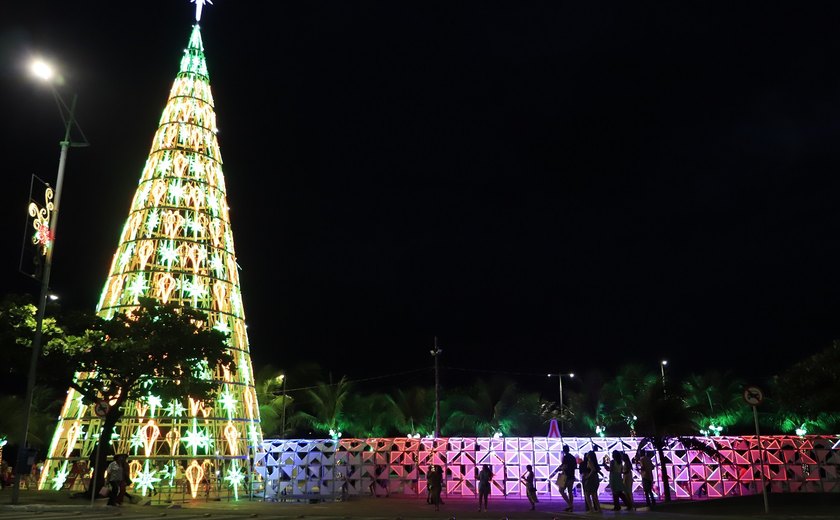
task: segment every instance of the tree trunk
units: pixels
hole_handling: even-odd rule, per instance
[[[103,425],[97,445],[91,455],[93,473],[89,491],[89,495],[92,499],[96,497],[99,491],[105,484],[104,474],[107,468],[107,458],[111,449],[111,439],[115,424],[122,415],[120,408],[125,400],[118,400],[116,404],[110,408],[104,419]]]
[[[657,446],[656,449],[660,464],[661,480],[663,485],[663,489],[664,499],[667,503],[671,501],[671,496],[668,476],[667,471],[667,465],[664,454],[664,450],[661,446]]]

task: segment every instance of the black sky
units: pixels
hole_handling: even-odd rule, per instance
[[[447,366],[516,372],[577,371],[633,361],[657,367],[667,357],[676,371],[730,368],[749,377],[771,373],[840,337],[838,166],[840,162],[840,6],[835,2],[299,2],[216,1],[204,11],[202,30],[219,123],[220,139],[254,362],[284,366],[311,359],[338,374],[361,377],[432,364],[427,349],[439,335]],[[79,93],[78,118],[93,147],[70,151],[52,284],[69,306],[94,308],[192,24],[192,7],[184,0],[140,2],[34,2],[5,5],[0,20],[2,140],[2,289],[37,291],[17,270],[30,174],[54,179],[62,124],[47,91],[30,83],[21,70],[27,56],[39,52],[65,65],[65,96]]]

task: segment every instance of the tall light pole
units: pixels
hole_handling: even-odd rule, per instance
[[[563,427],[564,420],[563,407],[564,409],[563,390],[562,380],[565,375],[571,379],[575,377],[575,373],[561,373],[553,374],[549,373],[548,376],[549,377],[556,375],[558,379],[559,395],[560,419],[560,432],[562,437],[564,425]]]
[[[19,500],[20,475],[27,463],[28,453],[28,438],[30,419],[38,362],[42,348],[43,332],[43,324],[49,291],[49,286],[59,210],[59,205],[62,191],[67,154],[70,147],[87,146],[87,141],[74,117],[76,101],[76,94],[69,108],[51,82],[54,75],[52,68],[43,61],[38,60],[32,63],[31,70],[34,75],[49,84],[65,126],[64,138],[60,143],[60,154],[55,191],[48,189],[47,200],[52,193],[51,211],[47,232],[43,234],[44,240],[43,247],[44,259],[39,300],[36,318],[36,326],[32,344],[32,350],[27,382],[23,420],[24,424],[19,442],[11,504],[17,504]],[[75,125],[84,140],[82,143],[73,143],[70,139],[72,130]]]
[[[665,370],[665,366],[667,366],[668,362],[667,360],[662,360],[660,364],[661,372],[661,378],[663,389],[663,394],[667,395],[666,386]]]
[[[438,339],[435,335],[434,340],[434,349],[430,351],[430,352],[434,359],[435,383],[435,430],[434,437],[439,439],[440,435],[440,389],[439,366],[438,359],[443,350],[438,347]]]
[[[284,373],[278,376],[282,378],[282,402],[281,425],[281,434],[285,440],[286,430],[286,408],[287,404],[286,397],[286,377]]]

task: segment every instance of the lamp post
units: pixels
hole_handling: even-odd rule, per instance
[[[666,385],[665,370],[665,366],[667,366],[668,362],[667,360],[662,360],[660,364],[661,374],[661,378],[663,389],[663,394],[667,396],[667,392],[665,387]]]
[[[282,403],[281,426],[281,434],[285,440],[286,430],[286,407],[287,403],[286,398],[286,377],[283,373],[280,377],[282,377]]]
[[[439,367],[438,359],[443,350],[438,347],[438,341],[436,335],[434,338],[434,349],[430,351],[430,352],[434,359],[435,383],[435,429],[434,438],[440,438],[440,390]]]
[[[31,70],[35,76],[49,83],[64,123],[65,129],[64,137],[60,143],[60,155],[55,189],[53,193],[52,208],[43,250],[45,256],[41,281],[41,287],[36,318],[36,326],[32,344],[32,350],[28,374],[23,419],[24,423],[19,443],[11,503],[16,505],[19,500],[20,475],[27,463],[28,453],[27,444],[38,360],[42,349],[43,331],[43,323],[49,292],[49,285],[56,232],[67,154],[70,147],[87,146],[88,144],[83,132],[74,118],[76,94],[69,108],[50,81],[55,76],[52,67],[40,60],[32,63]],[[74,125],[85,140],[81,143],[73,143],[70,139]]]
[[[561,373],[553,374],[549,373],[547,377],[553,377],[551,376],[556,375],[558,379],[559,394],[560,420],[560,432],[562,437],[564,425],[564,417],[563,410],[564,406],[563,395],[563,391],[562,378],[565,376],[569,377],[570,379],[575,377],[575,373]]]

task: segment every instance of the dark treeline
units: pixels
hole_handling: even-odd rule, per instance
[[[734,435],[755,433],[752,411],[741,398],[746,382],[736,374],[714,369],[704,370],[699,359],[697,373],[663,379],[659,371],[645,365],[625,364],[610,371],[593,368],[565,380],[562,407],[555,377],[460,370],[441,366],[440,421],[442,436],[546,436],[551,419],[558,419],[566,436]],[[313,363],[287,367],[278,364],[254,367],[263,431],[265,438],[383,437],[432,434],[435,429],[435,402],[434,373],[430,365],[403,372],[356,379],[353,373],[335,374]],[[835,343],[755,382],[764,390],[765,400],[758,409],[762,434],[802,434],[835,433],[840,426],[840,345]],[[17,440],[36,312],[28,296],[7,295],[0,304],[0,338],[5,364],[0,382],[0,439]],[[51,376],[48,358],[41,361],[30,426],[30,441],[43,452],[52,434],[69,382]],[[84,321],[84,315],[63,312],[56,306],[49,307],[45,324],[48,335],[60,330],[60,324]]]

